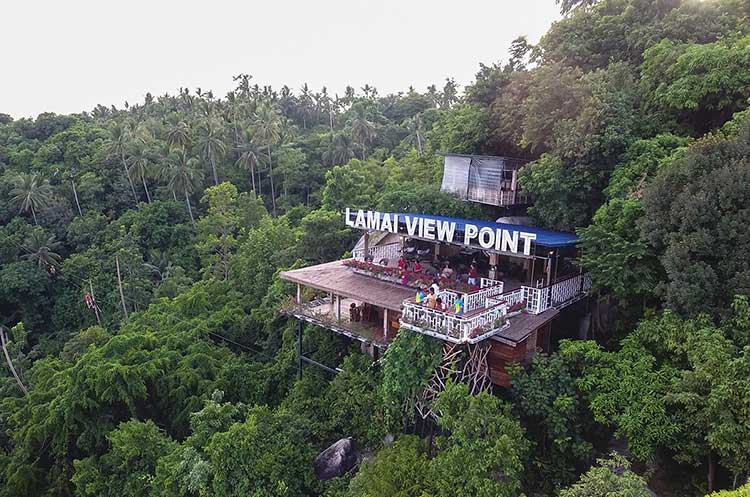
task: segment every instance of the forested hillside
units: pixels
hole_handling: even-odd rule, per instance
[[[326,496],[330,497],[427,496],[648,496],[647,483],[661,496],[695,496],[743,486],[750,474],[750,152],[750,3],[740,0],[560,0],[563,16],[534,47],[521,36],[509,48],[497,47],[498,64],[480,66],[475,80],[462,91],[453,80],[385,96],[369,85],[334,96],[324,88],[270,88],[245,73],[235,77],[236,88],[225,96],[186,88],[119,108],[102,106],[74,115],[41,114],[34,120],[0,114],[0,334],[4,355],[0,371],[0,497]],[[590,340],[563,341],[556,354],[536,357],[529,368],[514,368],[512,389],[471,396],[464,384],[449,384],[437,402],[437,427],[415,422],[412,401],[435,366],[439,342],[403,330],[379,363],[324,329],[306,326],[301,348],[309,357],[344,370],[337,376],[311,367],[297,380],[296,322],[279,314],[294,289],[277,278],[278,271],[342,258],[356,240],[339,213],[347,207],[495,219],[497,212],[441,194],[442,152],[512,155],[533,161],[521,171],[521,186],[536,199],[529,212],[540,226],[581,234],[584,264],[595,277]],[[367,457],[356,473],[323,483],[315,478],[312,461],[329,444],[350,435]]]

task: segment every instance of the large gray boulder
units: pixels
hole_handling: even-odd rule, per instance
[[[350,437],[339,440],[319,454],[314,461],[314,468],[316,476],[319,480],[329,480],[336,477],[341,477],[353,469],[356,465],[358,461],[358,456],[353,439]]]

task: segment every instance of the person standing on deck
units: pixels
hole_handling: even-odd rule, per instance
[[[437,307],[437,300],[438,298],[433,288],[430,288],[427,297],[427,304],[428,308],[432,309],[436,309]]]
[[[406,261],[403,255],[399,257],[398,264],[398,268],[402,271],[404,271],[406,268]]]
[[[456,314],[461,314],[463,311],[463,300],[462,296],[459,295],[459,297],[455,299],[454,303],[454,307]]]
[[[477,286],[478,271],[476,265],[472,263],[469,270],[467,283],[471,286]]]
[[[416,293],[415,300],[416,304],[421,304],[425,302],[426,298],[425,294],[421,288],[419,288]]]
[[[453,269],[451,268],[449,263],[446,263],[441,273],[441,275],[444,279],[449,280],[452,278],[453,274]]]

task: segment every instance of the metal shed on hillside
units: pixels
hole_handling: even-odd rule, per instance
[[[517,171],[529,161],[508,157],[454,154],[446,154],[444,160],[444,170],[441,188],[443,192],[452,194],[464,200],[504,207],[529,204],[529,199],[520,189],[517,182]]]

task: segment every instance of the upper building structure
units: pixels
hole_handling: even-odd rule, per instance
[[[454,154],[445,154],[444,159],[444,166],[441,190],[464,200],[500,207],[524,206],[530,204],[530,198],[521,189],[518,183],[518,171],[529,161],[508,157]]]
[[[524,225],[453,218],[413,213],[388,213],[347,209],[343,214],[346,225],[363,233],[350,258],[283,272],[281,278],[296,285],[296,294],[286,309],[287,314],[362,342],[376,354],[387,347],[399,329],[431,336],[454,346],[483,346],[488,378],[496,385],[508,386],[510,381],[505,368],[508,363],[525,363],[534,353],[549,351],[551,346],[551,322],[566,308],[586,297],[591,287],[591,277],[577,265],[577,236]]]

